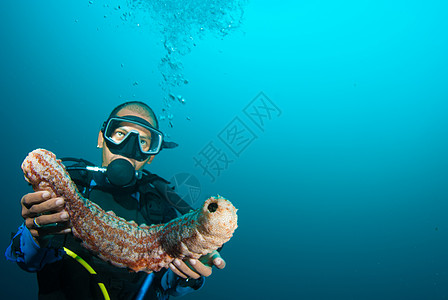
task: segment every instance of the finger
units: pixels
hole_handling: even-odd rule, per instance
[[[182,278],[187,279],[188,277],[179,270],[177,268],[173,263],[170,263],[169,266],[172,271],[177,275]]]
[[[65,202],[63,198],[59,197],[57,198],[53,198],[39,204],[36,204],[32,206],[29,210],[29,215],[31,216],[35,216],[41,214],[52,212],[59,212],[64,208]]]
[[[41,191],[37,192],[29,193],[23,196],[21,200],[22,205],[29,209],[29,208],[35,204],[37,204],[47,200],[50,198],[50,193],[47,191]]]
[[[190,259],[189,262],[192,267],[196,273],[197,273],[201,276],[208,277],[212,274],[212,268],[208,266],[205,265],[198,260],[194,259]]]
[[[226,264],[225,260],[221,257],[219,253],[217,252],[213,257],[212,255],[212,259],[213,265],[214,265],[219,269],[224,269],[226,265]]]
[[[221,269],[225,267],[225,263],[221,256],[219,252],[215,250],[210,253],[199,258],[200,262],[201,262],[205,265],[211,267],[214,265],[219,268]]]
[[[63,223],[68,221],[69,220],[69,216],[67,212],[66,211],[63,211],[59,212],[50,214],[42,215],[32,218],[27,218],[25,222],[27,227],[30,229],[38,229],[43,226],[56,223]],[[36,224],[40,226],[38,228]]]
[[[173,264],[176,269],[186,276],[186,277],[182,276],[180,277],[186,278],[190,278],[197,279],[201,276],[199,274],[194,271],[184,262],[179,259],[175,259],[172,264]]]
[[[41,226],[49,225],[50,224],[67,222],[69,220],[69,216],[67,212],[66,211],[63,211],[55,213],[42,215],[41,215],[33,219],[38,224]]]

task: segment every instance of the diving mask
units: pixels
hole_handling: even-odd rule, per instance
[[[150,156],[159,153],[162,148],[163,142],[163,133],[154,127],[147,121],[139,117],[130,115],[131,116],[112,117],[105,121],[101,130],[109,150],[114,154],[119,155],[139,161],[144,161]]]

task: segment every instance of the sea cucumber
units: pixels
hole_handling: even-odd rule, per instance
[[[129,222],[122,218],[115,215],[112,211],[106,212],[96,204],[81,195],[61,162],[52,152],[42,149],[36,149],[29,154],[21,165],[25,178],[32,186],[35,191],[47,190],[55,197],[63,197],[65,201],[65,208],[69,215],[74,236],[82,240],[82,245],[96,254],[101,258],[119,267],[126,267],[134,271],[143,271],[150,273],[167,267],[175,258],[198,258],[219,248],[233,236],[233,232],[237,227],[237,210],[230,201],[220,196],[208,198],[201,207],[175,219],[165,224],[151,225],[137,225],[134,221]]]

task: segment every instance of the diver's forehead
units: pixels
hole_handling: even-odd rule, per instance
[[[131,110],[127,108],[122,108],[117,114],[117,116],[121,117],[126,116],[135,116],[143,119],[147,121],[155,128],[156,128],[155,120],[152,118],[147,116]]]

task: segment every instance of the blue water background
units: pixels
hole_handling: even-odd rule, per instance
[[[168,178],[183,171],[193,174],[202,182],[202,198],[218,193],[228,197],[239,209],[239,228],[222,253],[227,262],[225,271],[215,270],[202,290],[183,299],[406,299],[448,299],[448,30],[447,5],[445,1],[252,1],[246,6],[242,28],[221,39],[212,35],[203,37],[183,60],[185,76],[190,83],[177,89],[188,102],[172,106],[174,128],[162,121],[162,129],[181,145],[178,150],[161,152],[149,169]],[[95,148],[99,126],[114,106],[126,100],[145,100],[159,112],[164,107],[158,65],[163,52],[157,32],[150,30],[151,19],[138,26],[121,20],[114,11],[115,2],[106,7],[99,1],[5,1],[0,11],[1,53],[2,62],[0,83],[2,132],[2,187],[1,250],[8,246],[10,233],[21,223],[19,200],[28,189],[19,166],[28,152],[42,146],[61,156],[78,156],[100,163],[100,152]],[[25,273],[14,264],[1,260],[1,298],[35,298],[37,287],[34,274]],[[239,117],[256,135],[256,139],[237,157],[219,141],[218,135],[235,117]],[[234,160],[213,182],[193,160],[210,141]],[[280,116],[273,116],[260,131],[242,111],[261,91],[281,110]]]

